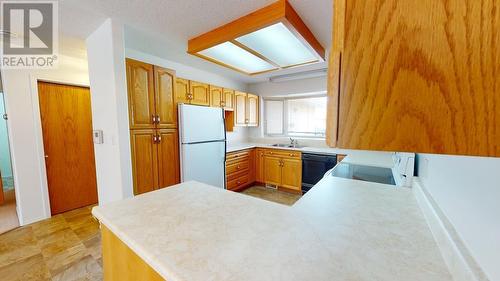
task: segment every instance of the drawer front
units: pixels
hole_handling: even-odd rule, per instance
[[[249,160],[250,159],[246,158],[246,161],[238,161],[233,163],[227,164],[226,168],[226,172],[228,175],[234,173],[249,169]]]
[[[290,150],[286,150],[270,149],[266,149],[264,153],[265,155],[270,156],[279,157],[283,157],[297,159],[301,159],[301,153],[300,151]]]
[[[247,173],[245,173],[240,176],[234,179],[227,182],[227,189],[230,190],[234,190],[244,186],[248,184],[249,182],[249,177]]]
[[[237,161],[238,160],[244,158],[248,158],[250,153],[250,150],[246,150],[242,151],[239,151],[235,152],[227,153],[226,158],[227,162]]]

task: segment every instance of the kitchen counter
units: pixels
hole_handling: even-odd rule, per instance
[[[227,152],[229,153],[247,149],[258,148],[278,149],[300,151],[304,153],[313,153],[334,155],[335,154],[343,154],[348,156],[343,161],[343,163],[350,163],[362,165],[392,168],[394,165],[392,158],[393,153],[389,152],[365,151],[359,150],[343,149],[324,147],[302,147],[298,148],[280,147],[275,147],[269,144],[257,143],[233,143],[227,145]]]
[[[96,218],[165,279],[170,281],[199,280],[440,280],[451,280],[438,248],[410,189],[389,187],[385,185],[337,178],[327,176],[292,207],[278,204],[196,182],[188,182],[96,208],[92,212]]]

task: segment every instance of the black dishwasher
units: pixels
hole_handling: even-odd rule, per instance
[[[331,169],[336,165],[337,161],[337,156],[335,155],[314,154],[310,153],[302,153],[302,193],[304,194],[312,188],[315,184],[321,180],[326,172]]]

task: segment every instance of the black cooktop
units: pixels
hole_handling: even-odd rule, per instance
[[[391,169],[387,168],[376,167],[360,165],[345,163],[338,163],[334,169],[331,174],[331,176],[344,178],[365,181],[379,183],[383,184],[396,185]]]

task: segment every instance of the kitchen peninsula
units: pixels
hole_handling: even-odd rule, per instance
[[[103,231],[103,263],[105,280],[167,280],[171,281],[204,280],[441,280],[452,280],[450,275],[411,190],[406,188],[391,188],[381,184],[326,177],[291,207],[265,201],[196,182],[188,182],[99,207],[93,208],[93,215],[100,221]]]

